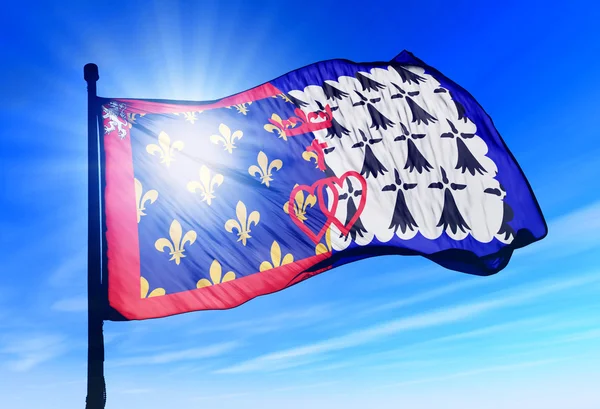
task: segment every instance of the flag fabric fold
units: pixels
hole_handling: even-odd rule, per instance
[[[253,89],[216,101],[202,102],[101,98],[103,130],[107,258],[109,319],[148,319],[199,310],[233,308],[257,296],[276,292],[332,268],[361,259],[386,254],[421,255],[445,267],[470,274],[491,275],[505,268],[514,250],[544,238],[548,230],[538,203],[519,165],[496,130],[489,116],[468,92],[406,51],[389,62],[357,63],[345,60],[330,60],[303,67]]]

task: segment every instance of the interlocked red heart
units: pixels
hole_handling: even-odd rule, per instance
[[[292,190],[288,204],[288,212],[293,222],[315,243],[319,243],[325,233],[332,223],[338,228],[343,235],[347,235],[349,231],[360,216],[366,204],[367,194],[367,186],[366,181],[362,175],[355,171],[349,171],[338,177],[331,177],[320,179],[310,186],[306,185],[298,185]],[[298,216],[294,210],[296,194],[300,192],[315,196],[320,210],[326,218],[324,223],[320,230],[316,233],[311,230]],[[345,224],[339,220],[336,216],[337,209],[339,202],[340,189],[342,189],[345,181],[350,178],[356,179],[362,187],[362,194],[354,216]],[[331,202],[328,208],[325,199],[326,189],[329,189]]]

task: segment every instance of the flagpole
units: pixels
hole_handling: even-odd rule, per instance
[[[104,360],[103,324],[102,309],[101,259],[102,255],[101,251],[100,186],[98,123],[98,108],[96,83],[99,78],[97,65],[89,63],[84,66],[84,78],[87,83],[88,99],[88,353],[86,409],[103,409],[105,405]]]

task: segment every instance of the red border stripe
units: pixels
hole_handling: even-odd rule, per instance
[[[192,311],[226,309],[238,306],[256,297],[276,292],[329,269],[325,268],[318,271],[304,274],[308,269],[330,257],[332,252],[320,254],[263,272],[257,272],[232,281],[212,286],[151,298],[141,298],[140,281],[141,274],[138,230],[132,152],[129,126],[126,126],[127,135],[121,140],[116,131],[104,135],[106,188],[104,194],[107,229],[106,233],[108,266],[108,296],[110,306],[128,320],[138,320],[163,317]],[[243,93],[243,97],[219,101],[222,107],[242,101],[248,102],[250,97],[259,97],[272,92],[276,95],[281,93],[273,87],[263,87]],[[155,109],[170,109],[175,106],[181,110],[181,106],[166,104],[152,105]],[[218,103],[210,106],[216,109]],[[108,118],[104,122],[108,125]]]

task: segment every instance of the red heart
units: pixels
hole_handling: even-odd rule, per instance
[[[333,216],[332,221],[338,228],[343,235],[347,235],[362,213],[366,205],[367,193],[367,182],[361,174],[355,171],[348,171],[338,178],[334,177],[323,179],[332,190],[334,189],[326,182],[330,182],[333,186],[335,184],[342,187],[345,180],[352,177],[358,180],[361,185],[362,193],[360,201],[356,211],[351,220],[345,225],[337,219],[337,217]],[[336,194],[336,200],[340,193],[335,190]],[[335,210],[333,210],[333,215],[335,215]]]
[[[335,212],[339,200],[338,197],[337,190],[334,190],[332,209],[333,209],[333,213],[330,212],[325,205],[320,189],[323,185],[322,180],[319,180],[310,186],[306,185],[298,185],[292,190],[288,204],[288,212],[292,220],[315,244],[320,242],[323,236],[331,224],[335,219]],[[296,194],[301,191],[303,191],[309,194],[317,197],[317,202],[322,212],[327,218],[320,231],[316,234],[304,223],[298,218],[294,209],[294,205]]]
[[[349,231],[360,216],[366,204],[367,185],[365,179],[357,171],[349,171],[339,177],[330,177],[319,180],[310,186],[306,185],[301,185],[297,186],[292,190],[288,204],[288,212],[294,223],[312,240],[318,244],[331,224],[334,223],[343,235],[347,235]],[[321,229],[317,234],[310,230],[306,224],[299,220],[294,210],[294,202],[296,194],[301,191],[304,191],[311,195],[315,195],[321,211],[327,218],[325,223]],[[355,214],[351,220],[345,225],[337,219],[335,215],[339,201],[339,193],[337,186],[342,187],[345,180],[351,177],[357,179],[361,185],[363,193]],[[324,189],[329,188],[332,192],[333,202],[330,211],[325,204]]]

